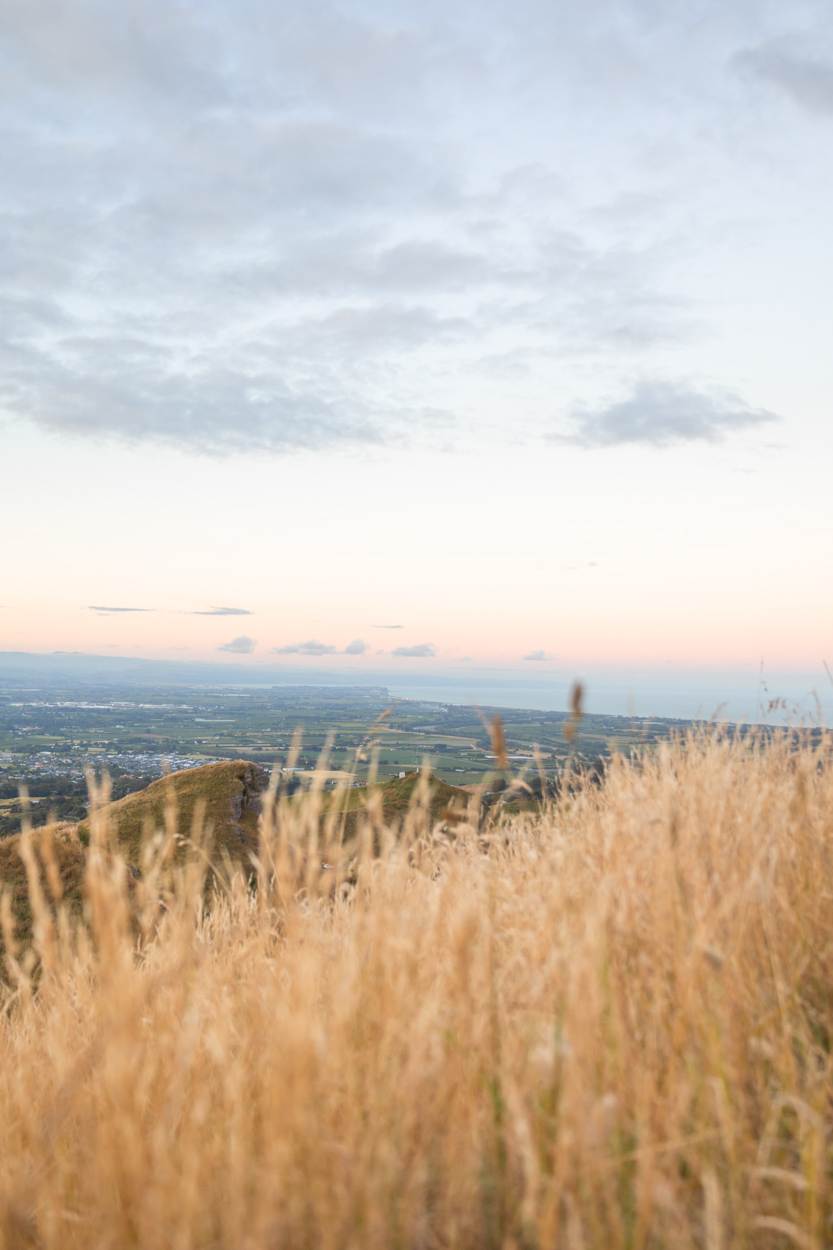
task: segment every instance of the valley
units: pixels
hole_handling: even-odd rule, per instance
[[[488,725],[498,713],[503,721],[510,771],[554,779],[569,760],[591,763],[616,751],[627,752],[685,730],[687,721],[584,715],[572,742],[564,733],[568,713],[469,707],[438,702],[393,699],[385,686],[251,686],[247,687],[75,683],[65,678],[26,684],[6,679],[0,687],[0,835],[18,832],[25,806],[33,822],[82,819],[86,810],[86,770],[110,775],[115,799],[140,789],[164,774],[230,759],[244,759],[270,768],[276,763],[302,786],[318,776],[327,788],[351,779],[360,787],[373,775],[384,781],[421,768],[426,761],[440,778],[456,786],[478,785],[497,768]],[[21,786],[29,797],[21,802]]]

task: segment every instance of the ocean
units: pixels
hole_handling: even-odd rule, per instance
[[[523,708],[547,711],[567,709],[570,687],[577,677],[585,685],[585,710],[589,713],[631,716],[738,721],[775,724],[833,724],[833,687],[822,666],[819,673],[761,673],[681,673],[635,672],[622,674],[586,673],[528,678],[484,672],[438,677],[434,674],[400,676],[386,672],[373,678],[387,685],[394,697],[462,705]]]

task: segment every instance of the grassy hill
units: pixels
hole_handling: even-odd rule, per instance
[[[80,910],[86,857],[85,849],[79,841],[75,827],[70,825],[48,825],[38,829],[33,836],[32,845],[41,878],[44,882],[49,897],[58,896],[68,901],[73,910]],[[7,894],[17,936],[25,941],[30,935],[32,923],[32,909],[25,864],[21,854],[21,835],[0,838],[0,889]],[[0,931],[0,980],[2,976],[3,935]]]
[[[269,778],[264,769],[247,761],[235,760],[185,770],[157,780],[144,789],[105,805],[101,810],[108,823],[110,839],[131,869],[140,869],[143,842],[165,828],[171,812],[181,848],[190,835],[195,819],[207,835],[216,863],[228,856],[233,863],[246,864],[257,845],[257,827],[261,794]],[[66,901],[76,912],[81,909],[85,868],[91,832],[88,819],[76,825],[66,824],[41,827],[33,831],[31,843],[47,897]],[[25,941],[31,932],[32,914],[25,866],[21,854],[21,835],[0,838],[0,887],[8,890],[17,936]]]
[[[512,817],[503,837],[486,838],[466,825],[412,855],[379,853],[352,891],[334,892],[329,872],[252,899],[244,889],[223,892],[207,916],[199,876],[182,880],[179,903],[146,929],[141,954],[125,917],[133,886],[128,877],[91,887],[90,941],[52,943],[49,973],[32,984],[22,974],[0,989],[0,1250],[211,1250],[338,1247],[477,1250],[823,1250],[833,1244],[833,737],[810,744],[703,733],[632,760],[618,758],[599,779],[581,778],[540,811]],[[400,814],[417,780],[406,778],[376,795]],[[223,821],[240,778],[217,800]],[[439,810],[448,793],[439,787],[428,798]],[[369,796],[347,795],[356,814]]]
[[[258,766],[242,759],[212,764],[171,774],[154,782],[146,788],[107,805],[106,813],[122,852],[129,863],[138,867],[143,841],[148,835],[165,828],[166,812],[174,811],[178,836],[189,838],[195,818],[208,830],[216,854],[227,852],[233,861],[240,861],[256,848],[260,796],[268,782],[268,773]],[[88,820],[78,826],[81,843],[88,842],[90,833]]]
[[[344,838],[348,839],[355,836],[363,815],[368,811],[377,795],[381,802],[382,818],[386,826],[396,830],[401,826],[409,810],[417,803],[421,774],[412,772],[403,777],[347,791],[334,791],[327,795],[327,807],[335,803],[344,814]],[[427,782],[427,807],[428,823],[432,824],[445,819],[458,820],[466,811],[470,795],[432,775]]]
[[[160,779],[142,790],[105,805],[101,810],[108,823],[110,840],[133,871],[140,871],[143,845],[173,819],[182,855],[195,823],[206,832],[215,864],[226,861],[246,866],[257,848],[260,799],[269,779],[265,769],[242,759],[185,770]],[[69,902],[74,911],[81,909],[85,863],[91,835],[90,821],[86,819],[77,825],[65,824],[38,828],[32,835],[32,845],[48,897],[59,897]],[[343,806],[345,840],[353,837],[374,798],[379,795],[384,825],[397,830],[418,798],[419,773],[412,773],[372,787],[324,794],[325,810],[336,802]],[[21,855],[21,839],[19,835],[0,839],[0,885],[8,888],[17,934],[25,940],[30,934],[32,917],[25,867]],[[427,783],[427,824],[465,813],[468,794],[432,776]],[[292,801],[303,803],[303,794]]]

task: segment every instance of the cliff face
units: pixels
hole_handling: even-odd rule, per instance
[[[268,785],[269,775],[265,769],[255,764],[243,763],[235,766],[235,776],[239,784],[239,789],[231,795],[229,802],[229,813],[231,822],[236,826],[242,839],[247,840],[250,834],[252,824],[256,825],[260,811],[262,795]]]

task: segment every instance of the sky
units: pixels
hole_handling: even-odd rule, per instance
[[[584,5],[524,0],[335,3],[5,0],[0,10],[0,533],[0,650],[83,652],[365,672],[383,665],[406,676],[478,667],[537,679],[554,672],[779,670],[821,674],[833,657],[832,499],[833,17],[827,0],[596,0]]]

